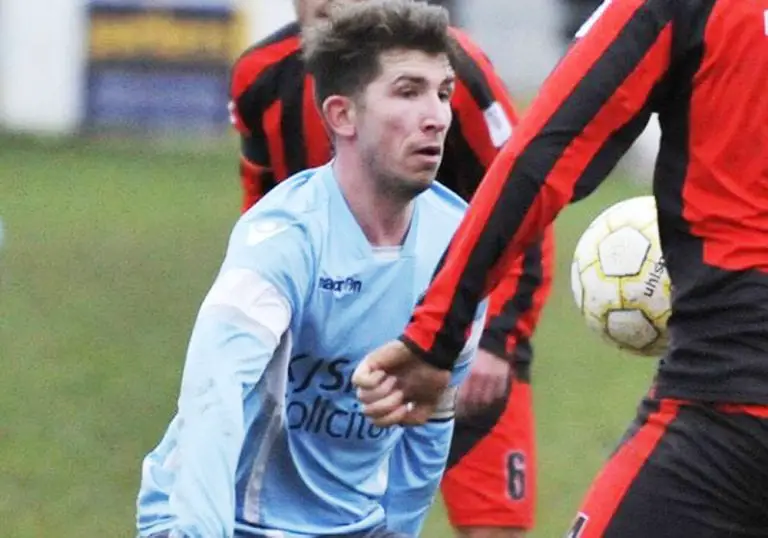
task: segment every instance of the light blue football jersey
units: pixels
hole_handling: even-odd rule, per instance
[[[144,458],[136,524],[142,537],[169,530],[194,538],[232,537],[235,530],[246,535],[294,538],[343,535],[381,526],[417,536],[442,476],[452,434],[452,396],[475,351],[483,320],[479,312],[470,341],[454,374],[453,387],[434,419],[422,427],[375,427],[362,413],[350,378],[356,366],[369,351],[399,336],[461,218],[467,204],[439,183],[416,198],[411,226],[401,248],[373,249],[350,211],[329,165],[300,173],[282,183],[239,219],[232,233],[223,266],[199,310],[187,353],[177,412],[159,445]]]

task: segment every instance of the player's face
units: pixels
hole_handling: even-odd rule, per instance
[[[337,4],[350,3],[360,0],[294,0],[294,4],[298,19],[301,25],[304,26],[311,24],[316,20],[328,17],[328,12],[332,5]]]
[[[381,72],[357,100],[359,104],[355,120],[358,148],[366,164],[383,187],[411,195],[428,188],[435,177],[442,158],[446,134],[452,118],[450,102],[454,85],[454,74],[447,56],[443,54],[433,55],[411,49],[385,52],[380,58]]]

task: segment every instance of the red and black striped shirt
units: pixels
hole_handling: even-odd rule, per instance
[[[604,6],[545,83],[537,99],[488,172],[433,281],[402,338],[431,363],[449,368],[461,345],[474,307],[532,240],[548,226],[563,206],[590,193],[606,176],[646,124],[652,112],[657,112],[663,132],[654,181],[662,246],[673,287],[673,313],[670,320],[671,346],[659,367],[657,395],[661,397],[768,404],[768,0],[613,0]]]
[[[247,210],[275,184],[300,171],[326,163],[331,157],[331,145],[313,98],[313,80],[306,72],[301,55],[300,27],[295,23],[284,27],[246,51],[234,65],[231,82],[231,118],[242,137],[241,178],[244,193],[243,210]],[[468,200],[473,195],[487,168],[511,133],[517,118],[514,106],[503,83],[482,51],[462,32],[452,28],[451,34],[458,44],[452,61],[457,77],[456,91],[452,100],[454,119],[447,135],[445,155],[438,174],[438,180]],[[480,346],[498,355],[515,359],[519,375],[526,378],[531,354],[529,340],[550,287],[553,244],[552,234],[548,230],[543,239],[535,242],[511,266],[490,297],[490,316]]]

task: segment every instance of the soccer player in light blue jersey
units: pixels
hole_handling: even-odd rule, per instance
[[[187,352],[177,412],[159,445],[144,458],[136,524],[141,537],[268,537],[301,538],[320,536],[375,538],[417,535],[436,492],[448,453],[453,424],[453,397],[476,347],[483,320],[479,312],[461,363],[431,420],[422,426],[377,428],[364,416],[351,381],[353,370],[366,353],[401,333],[464,212],[465,202],[433,180],[441,160],[444,139],[450,123],[454,76],[448,57],[447,17],[443,8],[405,0],[369,1],[345,6],[304,36],[307,67],[314,76],[316,98],[334,143],[335,159],[326,166],[305,171],[281,183],[242,217],[233,230],[222,268],[201,306]],[[394,378],[382,380],[382,390],[390,391]]]

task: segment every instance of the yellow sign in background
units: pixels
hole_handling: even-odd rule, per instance
[[[246,41],[244,18],[242,14],[234,11],[229,17],[199,16],[193,17],[188,14],[179,14],[172,11],[147,11],[135,13],[97,12],[92,13],[90,24],[89,44],[90,58],[94,60],[120,60],[141,58],[176,61],[232,61],[243,48]]]
[[[88,67],[86,106],[86,127],[137,131],[141,133],[155,131],[192,133],[199,132],[225,132],[229,126],[227,110],[229,70],[233,61],[245,47],[247,40],[246,16],[229,0],[220,0],[213,3],[209,0],[177,0],[173,5],[137,0],[128,3],[111,0],[96,0],[89,4]]]

